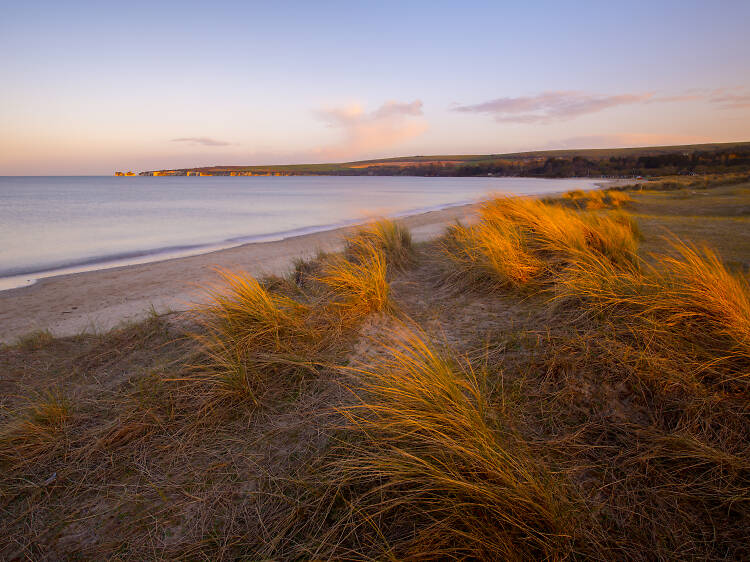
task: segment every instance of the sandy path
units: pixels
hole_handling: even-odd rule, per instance
[[[267,273],[282,274],[288,271],[294,258],[312,256],[319,250],[340,250],[343,237],[351,228],[341,229],[295,237],[276,242],[254,243],[200,255],[97,271],[72,274],[43,279],[34,285],[0,292],[0,341],[10,342],[22,335],[37,330],[49,329],[54,335],[70,335],[86,330],[107,330],[122,322],[131,321],[144,317],[152,306],[158,311],[186,309],[201,299],[201,288],[216,281],[215,267],[246,271],[254,275]],[[423,241],[439,235],[447,225],[457,220],[470,220],[473,215],[474,204],[411,216],[402,219],[411,230],[415,241]]]

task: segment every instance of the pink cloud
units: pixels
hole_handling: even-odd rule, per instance
[[[733,109],[746,108],[750,107],[750,93],[741,93],[737,94],[725,93],[720,93],[710,98],[711,102],[719,105],[723,109]]]
[[[750,94],[744,86],[730,88],[708,89],[693,89],[681,94],[669,96],[657,96],[652,92],[612,95],[602,95],[576,91],[549,91],[531,96],[497,98],[489,101],[470,105],[459,105],[452,107],[454,111],[469,113],[481,113],[493,115],[496,121],[506,123],[547,123],[571,119],[582,115],[594,113],[613,107],[643,103],[671,103],[691,101],[702,101],[717,105],[722,109],[734,109],[750,107]]]
[[[333,158],[361,157],[375,151],[390,147],[423,134],[427,129],[427,125],[423,119],[422,103],[419,99],[409,103],[388,101],[372,112],[367,112],[358,104],[336,108],[331,108],[317,112],[318,116],[331,126],[342,130],[344,138],[341,142],[315,151],[322,157]]]
[[[624,94],[611,96],[591,94],[575,91],[547,91],[534,96],[499,98],[478,104],[458,106],[454,108],[455,111],[471,113],[485,113],[493,115],[498,122],[525,123],[545,123],[573,118],[581,115],[598,112],[611,107],[648,101],[653,97],[653,93],[631,94]]]
[[[172,139],[170,142],[177,142],[184,143],[192,145],[197,145],[210,147],[229,146],[233,143],[225,141],[211,138],[212,137],[184,137]]]

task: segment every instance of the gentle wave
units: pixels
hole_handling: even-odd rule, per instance
[[[476,202],[494,192],[509,194],[541,194],[576,188],[588,189],[595,186],[594,180],[546,180],[527,178],[282,177],[214,178],[148,178],[50,177],[20,178],[0,177],[0,290],[28,285],[43,277],[157,261],[200,254],[250,243],[275,241],[362,223],[376,216],[400,217],[429,212]]]

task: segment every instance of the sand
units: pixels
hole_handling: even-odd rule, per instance
[[[218,278],[214,268],[244,271],[256,276],[267,274],[283,274],[289,271],[295,258],[314,256],[318,250],[335,251],[342,248],[343,237],[353,229],[349,227],[289,238],[274,242],[252,243],[204,254],[149,263],[45,278],[30,286],[0,292],[0,341],[10,343],[25,334],[39,330],[48,330],[57,336],[73,335],[85,331],[106,331],[122,323],[136,321],[146,316],[152,308],[158,312],[186,310],[203,300],[203,288],[216,283]],[[470,221],[475,213],[476,205],[465,205],[406,217],[402,220],[411,230],[415,241],[424,241],[440,235],[446,226],[457,220]]]

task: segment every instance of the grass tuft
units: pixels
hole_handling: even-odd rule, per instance
[[[0,428],[0,463],[8,463],[15,468],[30,462],[37,462],[40,458],[60,445],[60,435],[67,425],[72,411],[70,401],[59,391],[50,390],[36,395],[29,399],[27,407],[6,420]]]
[[[528,198],[503,198],[492,200],[484,204],[480,212],[481,222],[471,227],[455,226],[449,229],[444,245],[447,256],[459,266],[472,282],[478,279],[492,280],[496,286],[518,288],[534,281],[541,283],[549,281],[563,267],[583,259],[606,259],[615,264],[627,265],[636,261],[640,234],[633,220],[623,213],[605,215],[582,212]]]
[[[374,555],[387,549],[395,557],[435,559],[500,559],[513,560],[559,558],[570,553],[576,528],[569,491],[537,459],[533,459],[520,439],[496,423],[482,376],[458,364],[425,341],[424,335],[408,331],[394,344],[386,346],[379,359],[350,371],[357,379],[353,386],[357,404],[342,410],[351,432],[360,438],[343,446],[340,459],[333,465],[329,477],[332,487],[348,495],[348,514],[338,525],[334,544],[346,537],[360,545],[373,544]]]
[[[326,263],[318,280],[327,288],[334,306],[345,317],[351,319],[360,319],[370,313],[391,309],[390,287],[387,278],[387,264],[385,252],[374,242],[361,240],[356,244],[357,250],[356,260],[351,260],[339,255],[332,256]]]
[[[410,231],[402,223],[388,219],[381,219],[359,229],[356,234],[347,240],[346,253],[355,260],[368,259],[371,246],[380,249],[385,255],[389,267],[401,270],[413,263],[414,255],[414,250]]]
[[[193,336],[201,345],[209,361],[208,369],[221,387],[231,393],[246,396],[257,402],[258,393],[262,391],[271,372],[294,370],[309,359],[309,354],[320,345],[320,329],[311,320],[310,307],[287,296],[276,294],[265,288],[254,277],[223,271],[219,271],[226,286],[211,290],[209,302],[199,310],[197,320],[203,330]]]

